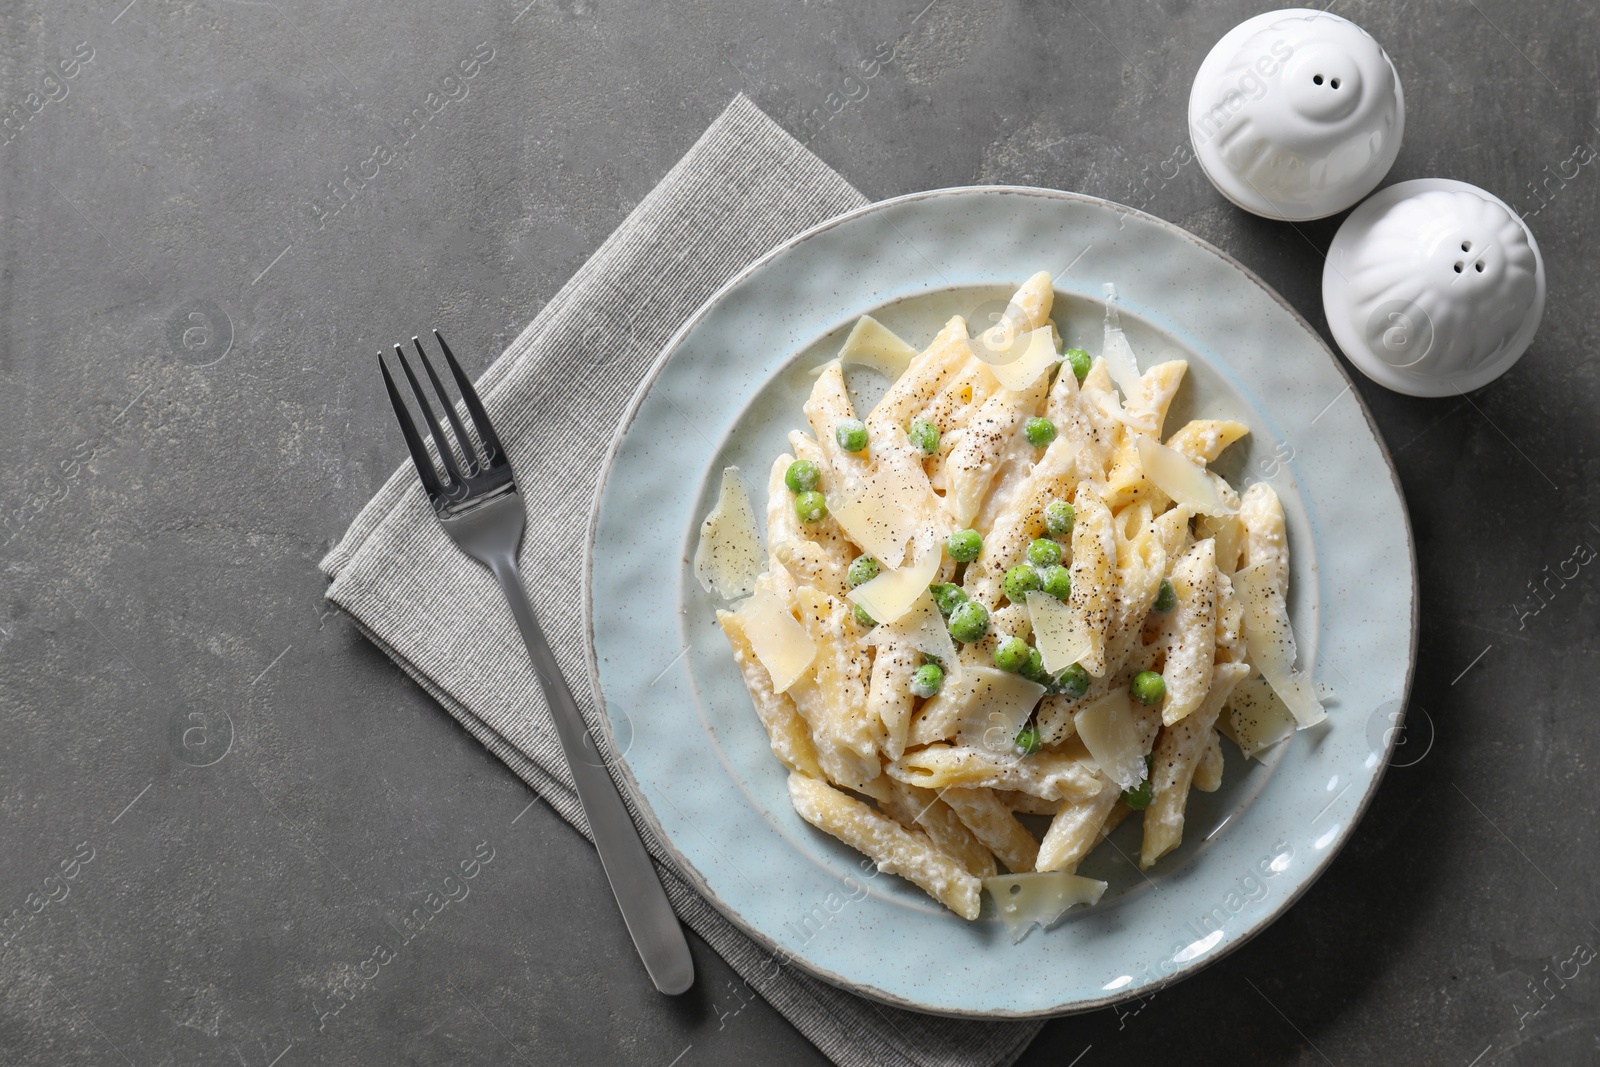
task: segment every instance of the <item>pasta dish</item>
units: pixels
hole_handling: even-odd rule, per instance
[[[725,470],[721,497],[702,527],[695,573],[730,606],[717,614],[800,817],[921,888],[965,920],[976,920],[987,888],[1004,920],[1047,925],[1070,906],[1097,903],[1106,883],[1076,875],[1083,858],[1126,818],[1142,821],[1141,867],[1148,869],[1181,843],[1190,789],[1217,790],[1224,768],[1223,738],[1251,757],[1325,717],[1309,677],[1299,670],[1287,608],[1291,565],[1281,501],[1265,481],[1238,491],[1209,467],[1249,431],[1240,421],[1202,417],[1167,432],[1166,414],[1188,371],[1182,359],[1140,368],[1111,300],[1100,354],[1060,347],[1050,275],[1040,272],[1018,288],[999,320],[974,336],[957,315],[918,353],[869,316],[858,321],[838,358],[822,366],[786,453],[775,458],[766,481],[765,544],[737,468]],[[856,412],[844,375],[847,364],[870,364],[892,382],[866,414]]]

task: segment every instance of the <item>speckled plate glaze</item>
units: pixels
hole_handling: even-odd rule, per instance
[[[1220,958],[1270,923],[1325,869],[1370,801],[1393,745],[1415,658],[1415,564],[1404,504],[1386,451],[1348,378],[1311,328],[1261,281],[1224,254],[1169,223],[1095,198],[1040,189],[981,187],[926,192],[871,205],[803,233],[736,276],[681,329],[642,384],[613,442],[591,520],[585,597],[593,682],[628,788],[689,881],[781,963],[897,1006],[959,1017],[1020,1018],[1082,1011],[1147,994]],[[997,310],[1013,287],[1040,268],[1056,277],[1055,323],[1069,342],[1100,351],[1104,282],[1113,282],[1141,366],[1181,355],[1191,368],[1167,426],[1201,413],[1242,419],[1253,431],[1219,466],[1235,485],[1270,480],[1286,505],[1294,567],[1291,609],[1303,663],[1332,692],[1328,725],[1299,733],[1262,763],[1243,761],[1230,743],[1222,790],[1192,796],[1183,846],[1144,876],[1127,858],[1138,853],[1138,820],[1128,820],[1081,868],[1111,884],[1103,901],[1013,945],[991,910],[969,924],[799,819],[788,805],[784,770],[774,757],[690,563],[700,520],[713,504],[722,467],[738,465],[757,501],[788,430],[805,425],[801,411],[814,368],[833,356],[856,317],[870,312],[920,348],[950,314]]]

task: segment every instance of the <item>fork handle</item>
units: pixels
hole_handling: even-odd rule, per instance
[[[521,632],[548,705],[596,847],[626,925],[656,989],[667,994],[683,994],[694,982],[694,965],[681,925],[667,898],[650,857],[610,775],[600,761],[598,745],[585,746],[588,730],[540,627],[514,559],[508,555],[486,561],[500,585]]]

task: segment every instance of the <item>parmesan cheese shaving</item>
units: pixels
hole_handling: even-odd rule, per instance
[[[956,649],[947,627],[925,587],[906,611],[895,620],[872,629],[864,640],[870,645],[879,645],[892,637],[910,645],[919,651],[938,658],[944,663],[947,672],[957,672],[959,668]]]
[[[1243,755],[1260,759],[1260,754],[1296,731],[1296,722],[1289,710],[1273,691],[1266,679],[1258,677],[1239,682],[1232,692],[1227,709],[1219,719],[1218,728],[1238,745]]]
[[[982,666],[964,666],[957,678],[948,681],[937,699],[948,699],[967,709],[956,734],[957,743],[993,753],[1011,753],[1017,735],[1046,691],[1044,687],[1012,673]]]
[[[1131,405],[1141,405],[1145,399],[1145,391],[1135,355],[1120,324],[1120,314],[1115,304],[1116,296],[1114,287],[1108,283],[1104,287],[1107,300],[1104,340],[1101,356],[1111,377],[1120,389],[1126,402]]]
[[[920,486],[901,468],[889,466],[878,469],[856,483],[838,488],[827,500],[829,510],[851,540],[886,567],[895,568],[901,565],[908,541],[925,527],[926,481]]]
[[[793,617],[784,601],[769,589],[764,587],[737,606],[736,613],[742,621],[746,635],[756,656],[771,677],[774,693],[784,693],[806,673],[816,655],[816,646],[805,628]]]
[[[1293,666],[1297,652],[1284,598],[1274,585],[1272,576],[1265,564],[1259,563],[1239,570],[1233,579],[1234,589],[1244,610],[1244,627],[1249,659],[1293,715],[1301,730],[1323,721],[1326,716],[1309,678]]]
[[[1140,436],[1137,440],[1137,453],[1145,475],[1154,485],[1180,505],[1185,505],[1200,515],[1223,516],[1234,514],[1237,509],[1229,507],[1206,470],[1175,450],[1159,443],[1151,437]]]
[[[1047,593],[1032,590],[1027,594],[1026,603],[1035,639],[1046,671],[1055,674],[1080,661],[1092,651],[1092,641],[1085,625],[1081,625],[1081,619],[1062,601]]]
[[[1047,325],[1020,336],[1006,348],[996,349],[980,346],[974,349],[975,355],[988,364],[995,377],[1004,387],[1013,391],[1021,391],[1034,383],[1043,373],[1060,360],[1055,348],[1051,327]]]
[[[915,562],[898,570],[889,570],[849,591],[848,597],[867,612],[877,623],[893,623],[901,619],[920,598],[926,598],[928,588],[937,573],[941,559],[941,551],[936,547],[925,548]]]
[[[1046,930],[1072,906],[1097,904],[1107,888],[1108,883],[1061,871],[992,876],[981,881],[995,902],[999,914],[1014,944],[1021,941],[1035,924]]]
[[[1127,689],[1122,687],[1092,701],[1075,715],[1076,731],[1103,773],[1124,790],[1136,788],[1146,777],[1145,750],[1132,710]]]
[[[852,329],[837,357],[844,366],[863,366],[877,371],[893,381],[901,377],[917,354],[916,350],[889,329],[870,316],[862,315]]]
[[[724,468],[718,501],[703,522],[694,560],[694,571],[703,588],[727,600],[749,596],[755,589],[764,555],[754,512],[736,466]]]

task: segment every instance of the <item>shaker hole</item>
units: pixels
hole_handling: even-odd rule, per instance
[[[1316,74],[1313,78],[1314,84],[1321,85],[1324,80],[1322,74]]]
[[[1459,274],[1463,272],[1464,268],[1464,263],[1458,261],[1454,265],[1454,272]]]
[[[1481,273],[1485,272],[1485,266],[1484,262],[1480,260],[1475,264],[1475,268],[1476,272]]]
[[[1332,89],[1336,90],[1340,88],[1340,79],[1336,78],[1332,78],[1330,84]]]
[[[1471,241],[1463,241],[1461,245],[1461,250],[1464,252],[1471,252]]]

